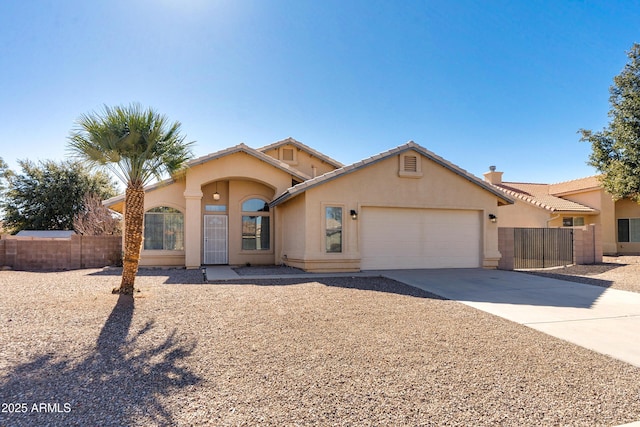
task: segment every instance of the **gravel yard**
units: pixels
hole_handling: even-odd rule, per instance
[[[636,292],[640,292],[640,256],[624,256],[614,257],[604,256],[602,264],[586,265],[574,265],[566,267],[529,271],[529,273],[550,277],[616,289]]]
[[[203,284],[200,271],[172,270],[141,270],[137,284],[140,291],[133,299],[110,294],[110,289],[119,283],[118,271],[85,270],[45,273],[0,271],[0,426],[61,426],[338,425],[573,425],[614,425],[640,420],[640,369],[452,301],[447,301],[390,280],[377,278],[290,279],[253,284],[247,275],[245,284]]]

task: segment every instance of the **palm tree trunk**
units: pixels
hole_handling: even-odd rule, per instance
[[[126,189],[125,204],[125,213],[124,252],[123,268],[121,285],[119,289],[114,289],[114,293],[133,295],[134,290],[134,284],[139,262],[143,235],[144,201],[144,189],[137,187],[130,186]]]

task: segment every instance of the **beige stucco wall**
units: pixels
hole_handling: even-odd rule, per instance
[[[242,251],[241,204],[252,197],[268,201],[291,186],[292,178],[289,173],[243,152],[239,152],[206,162],[188,169],[185,177],[171,184],[149,191],[145,195],[145,210],[160,206],[169,206],[178,209],[184,214],[185,226],[185,251],[143,251],[140,264],[144,266],[185,266],[189,268],[197,268],[202,264],[203,230],[204,214],[217,214],[204,211],[207,204],[225,203],[228,207],[229,227],[228,237],[229,251],[229,264],[274,264],[274,214],[270,216],[271,232],[270,250],[260,251]],[[213,199],[213,193],[217,190],[221,195],[221,200],[216,203]]]
[[[177,209],[184,214],[185,212],[185,200],[183,196],[185,185],[184,178],[171,184],[157,188],[145,194],[144,208],[145,212],[153,208],[165,206]],[[185,250],[175,251],[144,250],[144,248],[141,252],[140,266],[184,266],[185,260]],[[185,235],[185,248],[189,243]]]
[[[262,200],[267,203],[273,199],[274,193],[273,189],[262,184],[250,181],[232,180],[229,184],[229,192],[231,197],[229,204],[229,265],[251,264],[274,265],[274,235],[273,230],[274,219],[271,213],[269,217],[270,223],[270,250],[257,250],[251,251],[242,249],[242,213],[241,208],[243,202],[254,198]]]
[[[558,212],[554,213],[552,218],[549,222],[549,227],[563,227],[563,218],[568,217],[583,217],[585,225],[592,224],[600,224],[600,218],[599,214],[589,214],[570,212]]]
[[[585,224],[596,224],[600,225],[602,249],[605,254],[613,254],[617,252],[616,239],[617,241],[616,230],[615,204],[611,196],[599,187],[598,189],[571,194],[563,195],[563,198],[585,205],[598,210],[599,214],[589,216],[585,216]]]
[[[264,153],[274,158],[289,164],[300,171],[314,178],[314,167],[315,169],[315,176],[319,176],[336,168],[317,157],[311,155],[305,151],[298,148],[296,146],[287,144],[280,147],[265,151]],[[294,149],[294,161],[284,161],[281,154],[283,149]]]
[[[277,237],[276,240],[275,264],[283,263],[287,265],[291,265],[297,260],[301,260],[305,258],[305,240],[307,233],[307,228],[306,219],[304,214],[306,203],[306,197],[304,193],[288,202],[286,208],[279,206],[275,207],[276,228],[275,232]]]
[[[238,152],[200,164],[189,169],[186,176],[186,187],[185,191],[199,191],[203,185],[223,179],[236,178],[260,182],[273,188],[278,193],[282,192],[291,186],[291,175],[284,171],[253,156],[243,152]]]
[[[548,221],[553,218],[549,211],[520,200],[515,199],[515,203],[511,205],[504,205],[499,207],[497,215],[498,217],[498,223],[500,227],[548,227]]]
[[[187,172],[186,181],[185,196],[190,197],[196,202],[190,210],[187,204],[187,217],[185,227],[190,243],[186,248],[185,263],[188,268],[200,267],[202,260],[202,228],[204,207],[215,190],[210,184],[220,181],[228,181],[228,187],[224,188],[227,193],[222,195],[228,203],[229,227],[228,241],[229,245],[229,264],[274,264],[273,237],[269,251],[253,251],[249,252],[241,250],[241,203],[249,198],[256,197],[271,200],[274,194],[278,194],[290,187],[292,178],[290,174],[244,152],[239,152],[216,159],[194,167]],[[218,190],[221,194],[223,188],[219,186]],[[273,226],[270,233],[273,235]]]
[[[482,233],[483,265],[495,267],[500,256],[498,249],[497,225],[488,221],[488,213],[498,214],[496,196],[445,168],[420,155],[421,163],[422,177],[399,177],[399,156],[393,156],[346,175],[307,190],[303,203],[294,199],[285,202],[279,207],[280,215],[304,216],[305,226],[304,240],[305,244],[304,254],[298,260],[298,265],[312,270],[345,269],[357,270],[360,266],[359,227],[360,221],[351,219],[348,212],[352,209],[361,212],[363,207],[372,206],[478,210],[484,219],[484,228]],[[324,213],[324,206],[342,206],[344,211],[343,232],[343,252],[339,254],[325,254],[324,241],[325,236]],[[291,263],[291,254],[292,246],[285,237],[282,247],[276,257],[276,263],[285,254]],[[287,227],[284,233],[290,232]]]

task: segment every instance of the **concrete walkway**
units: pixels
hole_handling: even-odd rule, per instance
[[[284,274],[244,275],[237,274],[235,270],[229,266],[225,265],[218,266],[209,266],[205,267],[207,281],[211,281],[215,282],[233,280],[258,280],[281,279],[303,279],[307,278],[311,279],[315,278],[336,277],[366,277],[381,276],[380,272],[362,272],[340,273],[314,273]]]
[[[476,269],[444,269],[440,270],[400,270],[379,272],[382,276],[390,278],[504,318],[631,364],[640,367],[640,294],[508,271]]]

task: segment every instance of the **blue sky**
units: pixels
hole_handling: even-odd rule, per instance
[[[196,140],[195,155],[203,155],[243,142],[256,148],[290,136],[342,162],[351,163],[413,140],[479,177],[494,163],[508,181],[557,182],[595,174],[586,164],[591,146],[579,141],[578,128],[598,130],[608,124],[608,87],[627,61],[626,52],[640,37],[640,1],[531,1],[225,0],[21,0],[0,2],[0,156],[15,170],[17,159],[64,159],[66,154],[67,137],[79,115],[111,105],[139,102],[182,122],[188,140]]]

